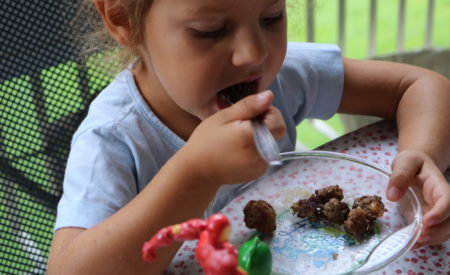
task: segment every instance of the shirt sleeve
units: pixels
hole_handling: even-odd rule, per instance
[[[74,137],[66,169],[63,187],[63,195],[58,205],[57,216],[55,230],[64,227],[74,227],[89,228],[109,217],[120,209],[137,195],[135,166],[131,152],[112,126],[100,128],[89,129]]]
[[[327,119],[337,112],[343,93],[343,84],[344,74],[342,58],[340,49],[336,45],[332,45],[311,43],[289,43],[286,57],[277,79],[282,93],[284,103],[296,125],[306,118],[312,118]]]

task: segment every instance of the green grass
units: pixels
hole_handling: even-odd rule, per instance
[[[297,128],[298,140],[302,145],[298,147],[304,147],[307,149],[311,149],[319,146],[329,141],[330,137],[327,136],[316,129],[308,119],[298,125]],[[344,132],[344,128],[339,116],[335,115],[326,121],[329,127],[335,131],[338,135],[342,135]]]
[[[370,0],[346,0],[346,46],[344,50],[344,55],[351,58],[364,59],[368,57],[369,20]],[[399,10],[399,0],[378,0],[377,10],[376,55],[380,56],[395,53],[397,45],[397,29]],[[406,1],[404,51],[418,50],[424,47],[427,10],[428,0],[413,0]],[[317,0],[315,8],[315,42],[337,44],[338,40],[338,0]],[[438,48],[450,48],[450,36],[448,28],[450,24],[450,0],[436,0],[435,4],[434,23],[432,45]],[[288,0],[288,41],[306,41],[306,0]],[[312,127],[307,120],[297,127],[299,135],[298,140],[308,148],[314,148],[330,140]],[[328,123],[337,133],[344,134],[344,129],[338,116],[334,116]]]

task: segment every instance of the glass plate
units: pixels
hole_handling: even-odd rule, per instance
[[[404,254],[413,246],[421,231],[422,210],[418,199],[411,188],[399,203],[386,200],[385,193],[389,178],[389,171],[361,159],[344,154],[321,151],[308,151],[299,153],[283,153],[283,165],[240,189],[233,199],[220,211],[230,218],[233,230],[231,241],[238,247],[245,241],[255,234],[255,230],[248,229],[243,222],[243,208],[249,200],[265,200],[273,206],[277,214],[277,229],[272,237],[263,239],[271,246],[273,261],[272,274],[312,274],[317,271],[323,274],[337,274],[366,273],[380,269]],[[293,216],[290,209],[291,205],[300,199],[308,198],[316,189],[338,184],[344,191],[343,201],[351,205],[355,198],[365,195],[379,195],[388,211],[382,217],[377,219],[375,228],[376,234],[360,243],[337,226],[321,221],[313,222]]]

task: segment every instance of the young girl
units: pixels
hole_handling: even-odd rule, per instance
[[[296,124],[306,117],[328,118],[336,112],[373,115],[397,121],[399,132],[399,153],[393,164],[393,173],[387,192],[389,200],[398,200],[410,185],[421,186],[427,207],[423,221],[424,229],[417,245],[434,244],[447,241],[450,230],[450,189],[441,172],[450,165],[450,80],[428,70],[406,65],[372,61],[360,61],[341,58],[339,50],[335,46],[294,43],[287,45],[285,0],[91,0],[96,6],[105,27],[116,42],[134,56],[131,66],[119,74],[115,79],[92,103],[88,115],[74,136],[64,184],[64,194],[59,204],[56,229],[49,262],[49,274],[162,274],[178,249],[174,246],[158,251],[158,260],[150,265],[142,261],[140,251],[143,243],[160,228],[202,215],[222,185],[245,183],[262,175],[268,167],[255,148],[250,119],[264,115],[264,122],[278,141],[281,151],[294,151]],[[225,99],[230,90],[254,93],[231,106]]]

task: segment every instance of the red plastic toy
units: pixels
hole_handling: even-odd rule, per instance
[[[206,275],[248,275],[242,268],[238,266],[238,253],[236,248],[228,241],[228,237],[230,230],[230,224],[228,218],[222,214],[215,214],[206,220],[198,219],[194,219],[178,224],[163,228],[148,241],[144,245],[142,251],[143,259],[148,262],[154,261],[156,257],[156,248],[167,246],[175,241],[179,241],[199,239],[196,250],[196,258]]]

